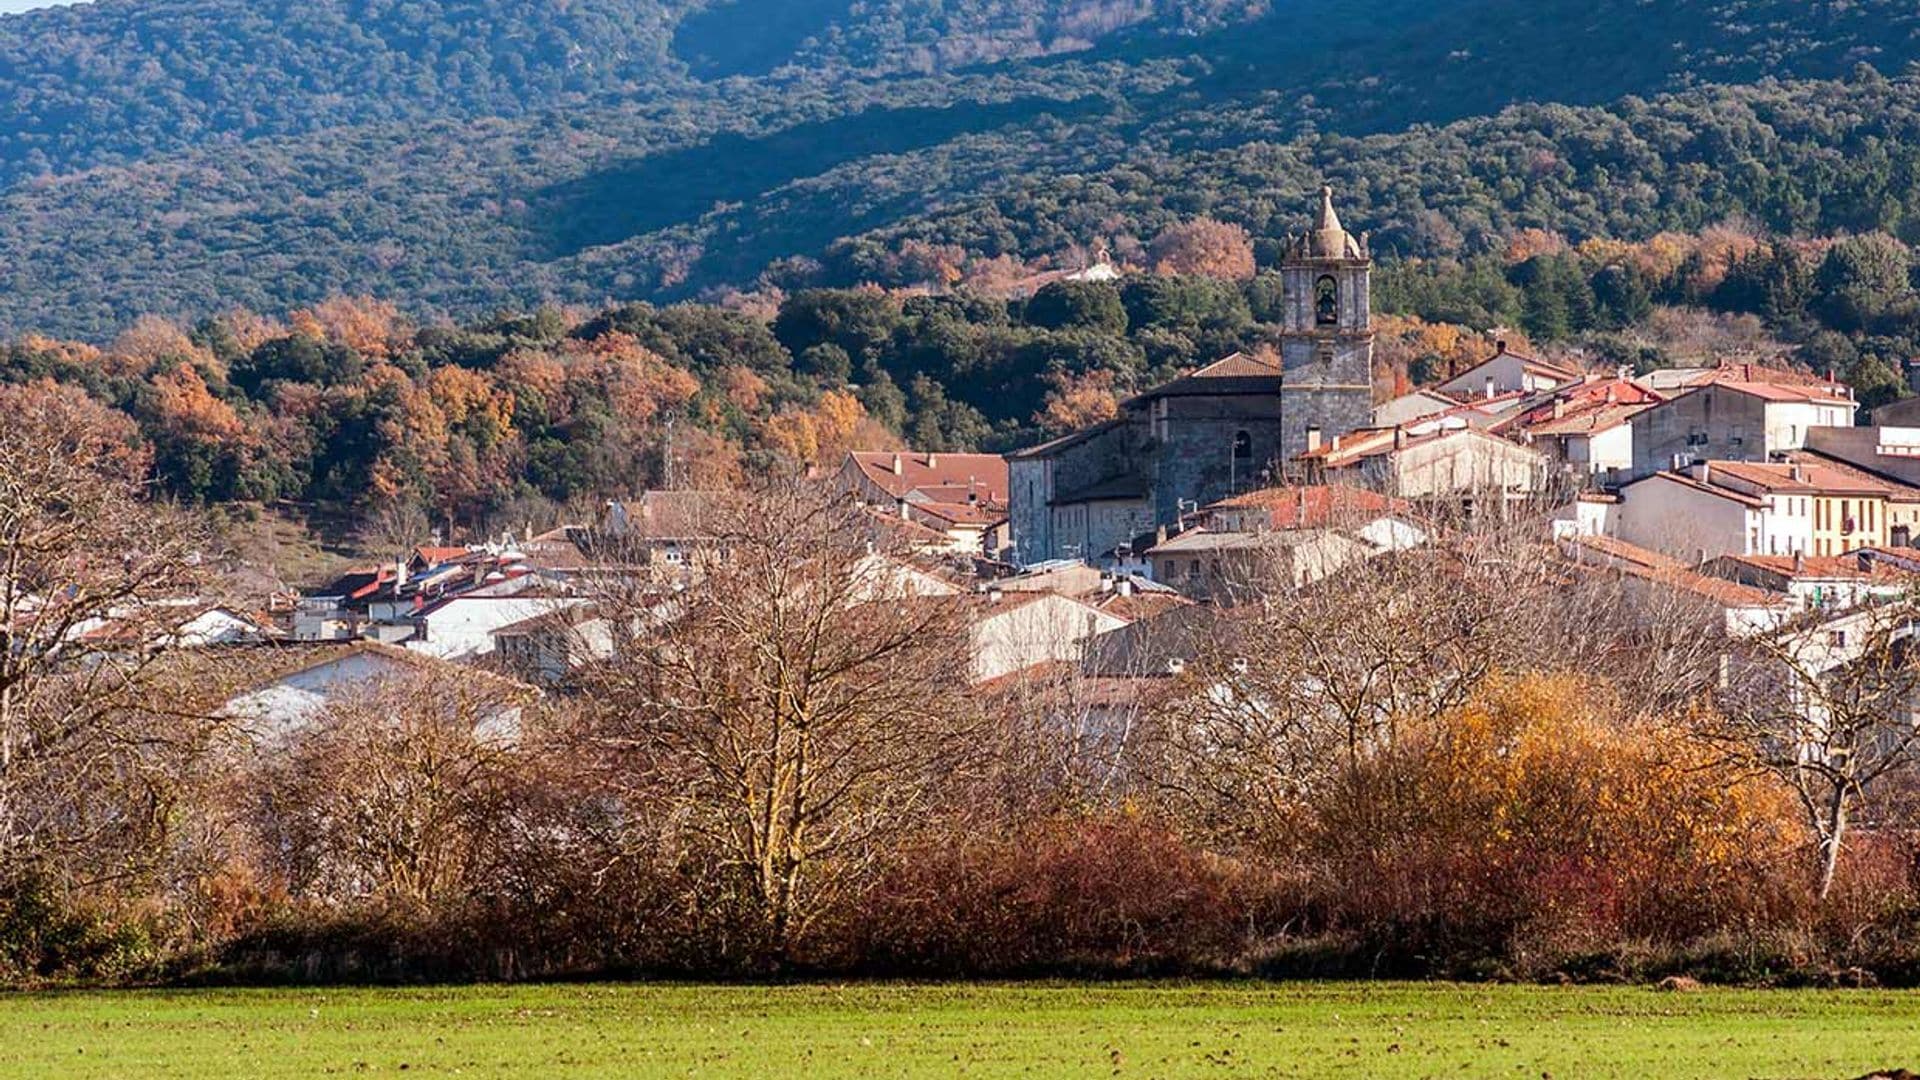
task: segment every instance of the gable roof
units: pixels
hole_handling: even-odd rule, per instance
[[[1004,504],[1008,496],[1008,472],[1006,459],[996,454],[954,453],[899,451],[850,451],[849,461],[865,479],[895,498],[903,498],[920,489],[939,488],[976,491],[982,500]]]
[[[1779,577],[1784,580],[1811,579],[1899,582],[1911,580],[1912,574],[1885,562],[1850,554],[1841,556],[1724,555],[1708,561],[1707,567],[1718,565],[1730,569],[1748,569]]]
[[[1508,359],[1519,361],[1525,373],[1552,378],[1562,382],[1570,381],[1580,378],[1582,373],[1570,367],[1512,351],[1502,342],[1494,355],[1449,378],[1442,380],[1439,385],[1443,387],[1466,379],[1497,361]]]
[[[1737,381],[1729,379],[1714,379],[1697,388],[1694,392],[1712,387],[1717,387],[1759,398],[1770,403],[1815,403],[1853,406],[1853,401],[1850,388],[1842,388],[1842,384],[1785,384],[1781,383]]]
[[[1704,464],[1709,482],[1718,477],[1729,477],[1770,493],[1806,493],[1823,495],[1848,494],[1872,496],[1887,496],[1893,494],[1894,485],[1859,470],[1841,470],[1826,464],[1801,462],[1777,463],[1711,461]]]
[[[1241,494],[1207,505],[1203,511],[1232,510],[1267,510],[1272,529],[1323,528],[1341,515],[1378,515],[1407,510],[1411,504],[1367,489],[1339,484],[1324,484],[1265,488]]]

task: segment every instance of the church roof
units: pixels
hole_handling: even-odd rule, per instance
[[[1246,354],[1237,352],[1128,400],[1127,405],[1144,403],[1162,397],[1252,394],[1274,394],[1280,390],[1284,370],[1277,364]]]

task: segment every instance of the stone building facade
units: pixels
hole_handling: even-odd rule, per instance
[[[1280,270],[1284,289],[1279,363],[1237,353],[1125,402],[1117,419],[1009,457],[1010,517],[1015,560],[1024,565],[1062,558],[1103,559],[1123,545],[1135,545],[1205,504],[1281,479],[1296,456],[1328,439],[1371,423],[1373,335],[1370,310],[1370,263],[1365,240],[1346,233],[1333,209],[1331,189],[1323,189],[1315,229],[1289,242]]]

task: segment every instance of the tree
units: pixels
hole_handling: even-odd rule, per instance
[[[1835,328],[1845,331],[1866,330],[1900,303],[1912,298],[1910,252],[1897,239],[1880,232],[1844,239],[1830,248],[1815,277],[1816,303],[1823,317]]]
[[[1239,281],[1254,278],[1256,267],[1251,239],[1245,227],[1204,217],[1168,227],[1155,237],[1149,248],[1154,273],[1165,275],[1184,275],[1205,276]]]
[[[1078,329],[1107,334],[1123,334],[1127,327],[1127,314],[1116,287],[1106,282],[1054,282],[1043,287],[1026,303],[1025,318],[1031,324],[1052,330]]]
[[[1793,791],[1816,841],[1816,878],[1822,899],[1831,893],[1857,811],[1876,797],[1883,782],[1920,764],[1920,720],[1914,709],[1920,693],[1920,654],[1912,637],[1920,609],[1910,597],[1898,601],[1859,608],[1836,618],[1753,637],[1736,654],[1738,669],[1723,695],[1719,714],[1705,719],[1701,731],[1739,762],[1780,777]]]
[[[177,514],[144,501],[147,458],[133,447],[130,425],[74,391],[31,385],[0,389],[0,410],[9,420],[0,433],[0,869],[10,877],[33,874],[59,856],[69,879],[128,873],[153,858],[152,837],[166,829],[172,791],[189,776],[185,761],[198,752],[210,726],[153,695],[160,680],[155,661],[170,642],[180,610],[173,602],[196,593],[201,535]],[[215,675],[211,668],[201,673],[202,689]]]
[[[931,791],[972,752],[962,691],[969,652],[960,641],[964,600],[907,596],[878,565],[871,546],[888,547],[863,510],[823,489],[795,480],[710,506],[693,531],[715,539],[690,565],[694,584],[671,601],[663,617],[659,599],[611,591],[599,601],[615,625],[637,628],[609,662],[585,677],[596,703],[590,739],[619,756],[618,788],[657,822],[658,833],[635,840],[678,862],[694,903],[726,927],[727,947],[741,962],[779,967],[799,957],[820,919],[859,896],[881,846],[915,828]]]

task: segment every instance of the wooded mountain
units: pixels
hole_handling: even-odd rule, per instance
[[[192,316],[241,304],[273,312],[342,292],[379,294],[417,312],[470,313],[544,300],[669,299],[770,276],[781,283],[904,282],[927,268],[901,252],[942,247],[941,260],[1037,259],[1094,243],[1144,240],[1170,221],[1206,214],[1241,223],[1269,242],[1291,226],[1321,175],[1338,178],[1357,221],[1402,255],[1476,249],[1521,226],[1631,237],[1741,211],[1777,229],[1906,228],[1920,90],[1897,79],[1920,53],[1920,12],[1896,0],[960,0],[934,5],[894,0],[107,0],[0,19],[0,330],[105,335],[140,310]]]

